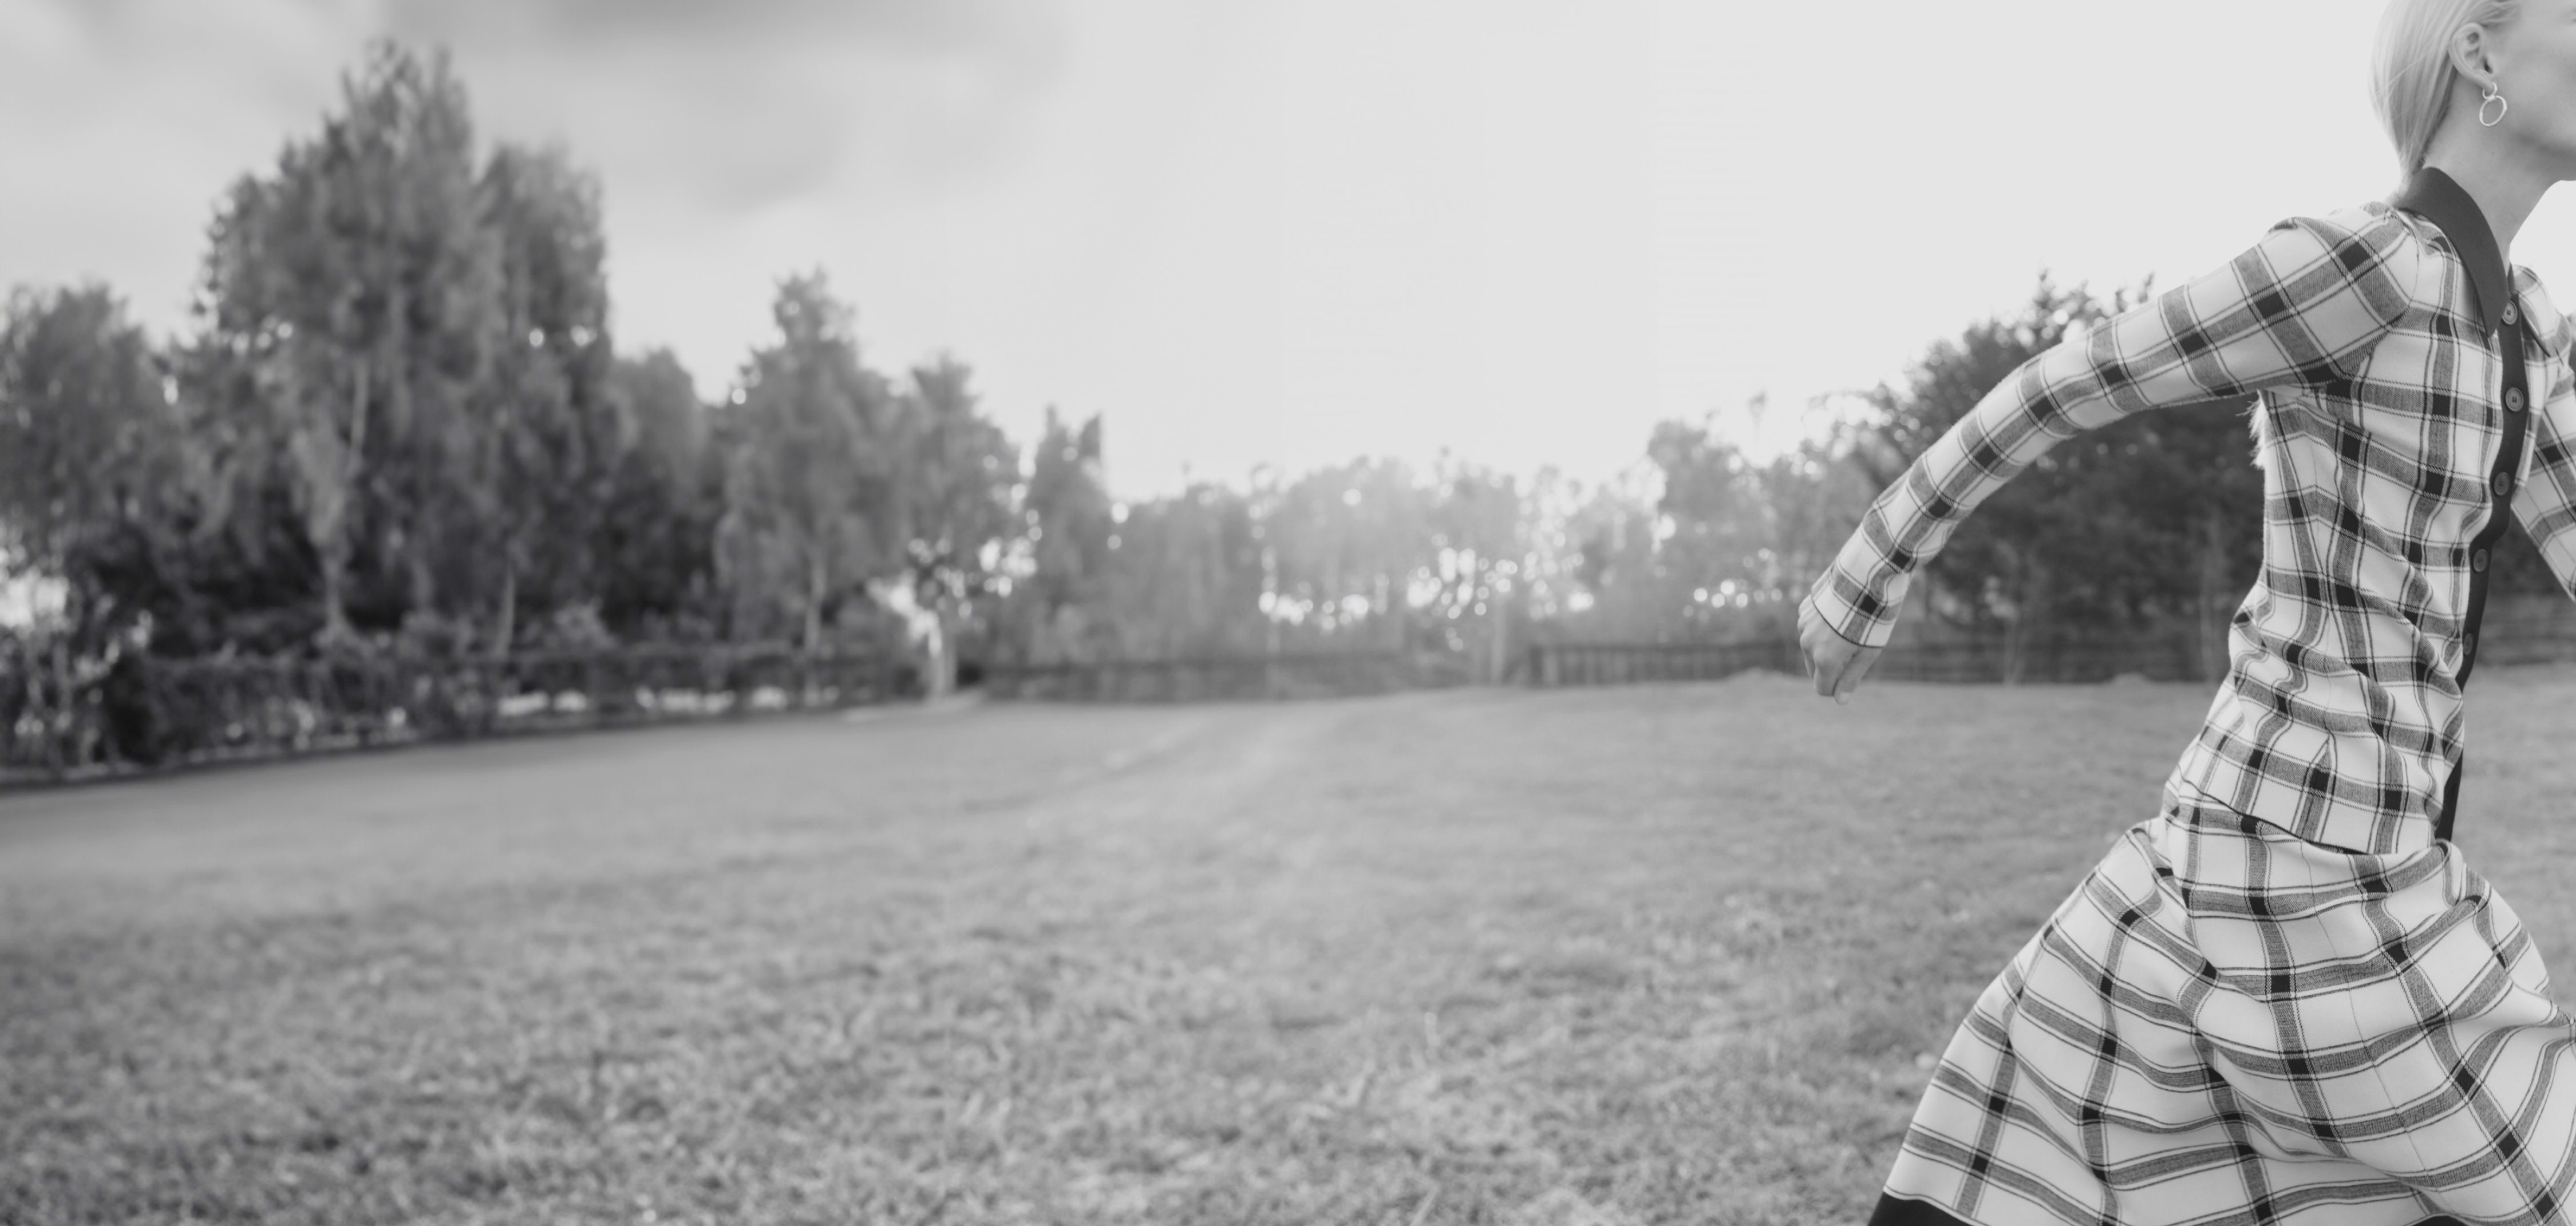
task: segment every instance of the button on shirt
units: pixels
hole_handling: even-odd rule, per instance
[[[2455,246],[2461,218],[2428,219],[2377,201],[2322,217],[2285,220],[2239,257],[2032,359],[2004,380],[1881,495],[1809,596],[1825,623],[1863,647],[1886,644],[1910,579],[1982,500],[2058,442],[2145,409],[2257,394],[2255,443],[2264,475],[2263,570],[2230,626],[2230,667],[2201,729],[2167,783],[2173,793],[2260,819],[2316,843],[2374,854],[2403,854],[2431,845],[2445,786],[2460,760],[2464,723],[2460,677],[2473,577],[2485,564],[2470,543],[2505,498],[2563,587],[2576,573],[2576,385],[2567,358],[2570,329],[2529,270],[2506,268],[2472,202],[2475,235]],[[2500,469],[2505,405],[2497,326],[2508,311],[2528,318],[2527,383],[2537,394],[2522,473]]]

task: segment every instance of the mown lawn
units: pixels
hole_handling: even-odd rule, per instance
[[[253,769],[0,799],[0,1221],[563,1222],[1857,1223],[1874,1194],[1930,1060],[1969,1001],[2121,828],[2152,813],[2158,784],[2207,701],[2197,685],[2006,689],[1881,685],[1839,710],[1782,677],[1553,694],[1481,690],[1351,702],[1151,709],[1004,707],[568,738]],[[2575,933],[2576,671],[2497,669],[2478,678],[2465,843],[2555,956]]]

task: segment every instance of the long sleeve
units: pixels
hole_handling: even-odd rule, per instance
[[[2285,220],[2237,258],[2031,359],[1998,385],[1882,492],[1830,567],[1815,582],[1808,597],[1827,624],[1860,646],[1883,646],[1891,635],[1911,574],[1939,552],[1964,516],[2058,442],[2146,409],[2238,396],[2265,388],[2348,380],[2415,301],[2422,246],[2406,223],[2390,213],[2355,209],[2328,217]]]

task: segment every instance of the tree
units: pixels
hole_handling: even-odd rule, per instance
[[[1793,623],[1792,611],[1814,574],[1828,562],[1858,522],[1876,488],[1854,458],[1848,437],[1811,438],[1789,453],[1756,464],[1708,426],[1665,421],[1656,428],[1647,451],[1663,480],[1657,507],[1666,537],[1658,548],[1660,586],[1655,598],[1696,631],[1784,633]]]
[[[1670,536],[1661,542],[1655,599],[1681,624],[1730,619],[1738,599],[1749,601],[1770,587],[1766,566],[1774,533],[1768,488],[1755,467],[1731,444],[1706,427],[1668,420],[1655,426],[1646,452],[1663,478],[1656,509]]]
[[[708,408],[699,401],[690,373],[669,350],[656,348],[639,359],[616,358],[608,382],[623,436],[602,509],[593,519],[593,588],[604,624],[623,636],[666,637],[683,621],[706,620],[716,569],[712,544],[723,512],[729,452],[718,442]]]
[[[1410,467],[1398,461],[1364,459],[1314,471],[1265,494],[1258,510],[1262,538],[1271,551],[1273,612],[1315,637],[1354,633],[1384,635],[1370,626],[1407,608],[1415,580],[1433,574],[1440,548],[1434,516],[1438,493],[1425,487]]]
[[[1239,492],[1200,482],[1175,496],[1127,505],[1110,539],[1109,620],[1115,625],[1119,655],[1130,658],[1164,658],[1258,653],[1264,646],[1262,545],[1249,501]]]
[[[898,399],[904,437],[905,552],[914,598],[938,620],[927,689],[935,695],[953,687],[957,650],[965,621],[978,602],[997,594],[1003,545],[1015,529],[1012,501],[1019,474],[1018,455],[998,426],[980,415],[969,366],[944,356],[911,372],[911,384]]]
[[[1523,531],[1525,516],[1519,483],[1511,477],[1475,466],[1444,464],[1434,489],[1431,544],[1436,548],[1441,580],[1432,608],[1458,625],[1460,637],[1473,651],[1483,681],[1501,682],[1509,666],[1516,625],[1525,622],[1529,585],[1519,581],[1528,552]]]
[[[116,600],[115,574],[126,557],[163,555],[183,545],[188,492],[195,482],[160,359],[142,329],[127,320],[124,304],[106,287],[92,284],[75,289],[14,291],[0,311],[0,579],[35,574],[64,584],[67,620],[84,646],[145,610],[137,602]]]
[[[1839,428],[1831,436],[1805,441],[1793,452],[1753,471],[1769,526],[1752,580],[1755,601],[1768,601],[1781,616],[1783,631],[1794,632],[1794,608],[1815,576],[1831,561],[1858,525],[1878,488],[1857,454],[1850,432]]]
[[[1022,512],[1025,557],[1017,559],[1019,575],[1010,595],[1011,634],[1021,659],[1034,662],[1092,659],[1113,647],[1109,627],[1095,623],[1106,603],[1114,509],[1102,475],[1102,423],[1096,415],[1075,428],[1048,409],[1042,438],[1032,453]]]
[[[1612,641],[1660,637],[1672,627],[1677,614],[1658,560],[1657,531],[1663,517],[1657,507],[1658,493],[1633,469],[1615,480],[1588,487],[1570,483],[1550,506],[1539,540],[1546,548],[1539,561],[1565,589],[1561,615],[1571,629]]]
[[[425,60],[398,46],[380,42],[357,75],[344,78],[342,108],[313,140],[289,144],[271,175],[237,182],[214,224],[201,301],[206,356],[238,363],[255,390],[246,405],[265,416],[266,441],[278,456],[321,572],[319,597],[326,639],[349,636],[353,562],[397,573],[393,609],[434,609],[440,548],[456,539],[455,488],[470,451],[472,408],[500,343],[501,246],[483,220],[466,98],[442,55]]]
[[[514,640],[524,576],[540,576],[539,609],[570,603],[590,588],[590,542],[612,484],[626,431],[608,391],[611,356],[598,183],[558,150],[535,151],[504,145],[490,158],[479,183],[484,218],[499,246],[499,333],[491,374],[473,401],[471,490],[486,547],[475,551],[481,588],[494,597],[492,652],[505,655]]]
[[[2147,419],[2141,429],[2154,443],[2140,450],[2137,479],[2127,487],[2163,547],[2157,554],[2159,604],[2190,613],[2197,627],[2201,679],[2216,681],[2229,666],[2225,637],[2230,616],[2260,569],[2262,543],[2262,472],[2255,466],[2247,418],[2250,400],[2167,408]]]
[[[1586,537],[1594,527],[1589,514],[1601,501],[1605,490],[1620,488],[1617,481],[1598,486],[1570,477],[1554,466],[1544,466],[1531,478],[1524,499],[1524,535],[1526,548],[1520,580],[1528,586],[1532,627],[1550,626],[1569,631],[1579,618],[1587,622],[1600,597],[1594,587],[1601,577],[1586,564]]]
[[[870,580],[890,577],[903,567],[900,426],[885,382],[861,365],[849,307],[833,299],[821,273],[784,280],[773,309],[779,342],[755,352],[742,371],[735,410],[741,433],[726,479],[726,511],[718,531],[719,572],[733,597],[738,624],[771,625],[782,615],[801,621],[801,641],[808,650],[818,649],[832,611]]]

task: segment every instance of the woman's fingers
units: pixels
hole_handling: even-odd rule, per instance
[[[1805,644],[1811,679],[1819,697],[1834,697],[1846,672],[1850,657],[1841,649],[1842,645],[1831,640]]]
[[[1860,650],[1851,656],[1840,671],[1832,694],[1838,704],[1848,703],[1850,697],[1858,688],[1879,653],[1879,649],[1872,648]]]
[[[1844,662],[1840,640],[1826,628],[1810,604],[1802,602],[1799,609],[1799,648],[1803,663],[1819,696],[1832,696]]]
[[[1838,703],[1847,703],[1879,653],[1877,648],[1860,648],[1826,625],[1810,604],[1802,602],[1799,611],[1799,643],[1801,654],[1818,696],[1834,698]]]

